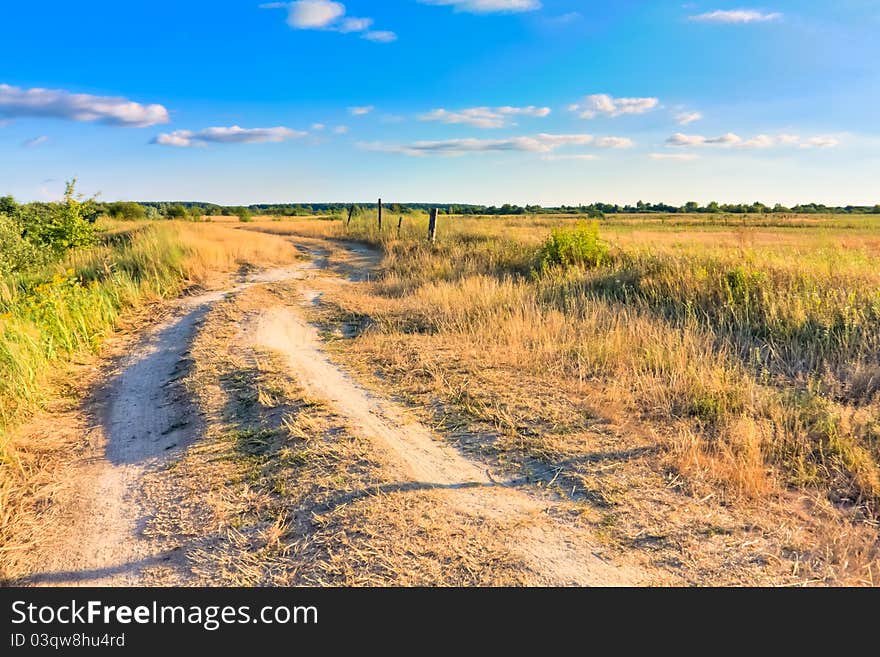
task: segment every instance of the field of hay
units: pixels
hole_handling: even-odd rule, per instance
[[[339,311],[370,326],[357,343],[375,367],[401,387],[412,386],[411,372],[427,368],[433,393],[446,401],[492,417],[516,435],[519,424],[575,423],[576,405],[564,404],[519,418],[493,411],[488,391],[507,382],[525,397],[530,392],[515,386],[526,377],[534,384],[562,391],[622,416],[636,416],[657,435],[673,468],[690,479],[720,489],[727,496],[756,499],[781,490],[809,491],[873,524],[880,513],[880,241],[877,217],[814,216],[655,215],[611,217],[598,224],[598,258],[547,261],[549,234],[566,242],[589,230],[570,217],[441,217],[437,244],[427,243],[427,217],[417,214],[387,219],[380,235],[375,214],[362,214],[351,222],[289,221],[260,225],[259,230],[354,239],[384,248],[383,270],[368,296],[341,298]],[[536,456],[550,448],[539,439],[530,438],[528,452]],[[574,457],[578,451],[555,439],[553,448]]]

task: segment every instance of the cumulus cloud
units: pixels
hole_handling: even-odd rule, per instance
[[[22,143],[22,147],[27,148],[35,148],[48,142],[49,138],[46,136],[39,136],[34,138],[26,140]]]
[[[767,149],[776,147],[797,146],[804,148],[827,148],[839,145],[839,141],[836,137],[822,136],[803,138],[798,135],[783,133],[776,135],[760,134],[746,140],[732,132],[716,137],[707,137],[699,135],[689,135],[681,133],[676,133],[667,139],[667,145],[675,147],[702,146],[713,146],[732,147],[748,149]]]
[[[682,126],[686,126],[692,123],[702,120],[705,116],[700,112],[683,112],[676,114],[675,119],[678,124]]]
[[[538,0],[418,0],[423,4],[446,6],[453,6],[456,11],[477,14],[506,13],[517,13],[535,11],[541,8],[543,4]]]
[[[615,98],[606,94],[595,94],[585,97],[583,101],[569,106],[569,111],[578,112],[580,117],[586,119],[592,119],[598,116],[617,117],[625,115],[643,114],[656,108],[659,104],[659,99],[651,97],[639,98]]]
[[[319,30],[343,33],[361,33],[361,38],[380,43],[389,43],[398,39],[396,33],[385,30],[370,30],[374,23],[372,18],[350,17],[346,15],[346,8],[344,4],[330,0],[297,0],[290,2],[272,2],[259,5],[261,9],[284,9],[288,12],[287,22],[288,26],[297,30]]]
[[[169,123],[170,119],[167,109],[159,104],[144,105],[121,97],[109,97],[70,93],[66,91],[37,88],[25,89],[0,83],[0,118],[10,119],[31,117],[63,119],[84,122],[98,122],[116,126],[133,127],[140,128]]]
[[[471,138],[436,141],[420,141],[408,144],[388,144],[377,142],[358,144],[362,148],[368,150],[402,154],[411,156],[444,155],[456,156],[472,153],[517,152],[551,153],[559,148],[567,146],[593,146],[601,148],[625,148],[633,145],[631,140],[625,138],[609,137],[597,138],[588,134],[549,134],[543,133],[538,135],[500,139],[481,139]]]
[[[179,147],[201,147],[211,143],[232,144],[277,143],[305,136],[306,132],[293,130],[286,127],[258,128],[243,128],[237,125],[229,127],[213,127],[197,132],[186,130],[180,130],[169,133],[163,133],[154,138],[151,143],[159,145]]]
[[[375,107],[373,106],[355,106],[348,109],[349,113],[354,116],[362,116],[367,115],[374,111]]]
[[[740,9],[736,10],[718,10],[689,17],[690,21],[729,24],[741,24],[770,22],[778,20],[782,18],[783,14],[776,12],[767,13],[755,10],[745,9]]]
[[[464,124],[479,128],[492,129],[507,127],[513,125],[512,118],[518,116],[523,116],[535,118],[542,118],[548,116],[551,112],[550,108],[533,106],[519,107],[504,106],[495,108],[485,107],[479,107],[453,111],[442,109],[436,109],[417,117],[422,121],[436,121],[449,124]]]

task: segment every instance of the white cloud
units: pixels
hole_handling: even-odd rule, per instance
[[[596,138],[588,134],[542,134],[532,136],[497,139],[481,139],[471,138],[436,141],[420,141],[409,144],[388,144],[377,142],[358,144],[362,148],[368,150],[402,154],[411,156],[442,155],[456,156],[471,153],[520,152],[551,153],[559,148],[567,146],[587,146],[591,145],[601,148],[625,148],[633,145],[630,139],[613,137]]]
[[[349,132],[349,128],[347,126],[341,125],[340,126],[336,126],[333,131],[336,134],[343,135],[348,133]]]
[[[678,124],[682,126],[686,126],[692,123],[702,120],[705,116],[700,112],[683,112],[676,114],[675,119]]]
[[[770,148],[778,144],[777,140],[773,137],[763,134],[761,134],[739,144],[742,148],[752,148],[759,149]]]
[[[840,140],[834,137],[826,136],[817,136],[806,140],[802,145],[802,148],[829,148],[838,146],[840,144]]]
[[[232,144],[277,143],[305,136],[306,132],[293,130],[286,127],[258,128],[247,129],[239,126],[213,127],[197,132],[182,130],[161,134],[154,138],[151,143],[168,146],[183,147],[200,147],[212,143]]]
[[[0,83],[0,117],[9,119],[31,117],[64,119],[83,122],[98,122],[118,126],[142,128],[167,123],[171,120],[167,109],[159,104],[144,105],[124,98],[76,94],[61,90],[38,89],[24,89]]]
[[[503,13],[516,13],[534,11],[539,9],[543,6],[539,0],[418,0],[423,4],[446,6],[453,6],[455,11],[478,14]]]
[[[687,161],[692,161],[697,159],[700,157],[695,154],[682,154],[660,153],[652,153],[647,156],[651,159],[656,160]]]
[[[26,148],[34,148],[44,144],[48,142],[49,138],[46,136],[39,136],[34,138],[26,140],[21,145]]]
[[[359,33],[364,39],[380,43],[389,43],[397,40],[397,35],[393,32],[385,30],[370,30],[374,23],[373,18],[347,17],[345,4],[329,0],[296,0],[291,2],[272,2],[259,5],[261,9],[284,9],[288,11],[287,23],[292,29],[301,30],[319,30],[343,33]]]
[[[667,139],[667,144],[673,146],[689,146],[716,145],[729,146],[738,144],[742,142],[742,138],[735,134],[729,133],[716,137],[708,137],[697,135],[688,135],[681,133],[676,133]]]
[[[288,24],[295,29],[325,29],[345,15],[346,10],[343,4],[327,0],[299,0],[289,3]]]
[[[479,107],[453,111],[442,109],[436,109],[417,117],[422,121],[437,121],[449,124],[464,124],[479,128],[492,129],[507,127],[513,125],[511,118],[517,116],[525,116],[535,118],[542,118],[548,116],[551,112],[550,108],[533,106],[523,107],[516,107],[505,106],[496,108],[484,107]]]
[[[736,10],[718,10],[690,17],[690,21],[729,24],[743,24],[775,21],[782,18],[783,14],[778,12],[766,13],[757,10],[741,9]]]
[[[374,111],[375,107],[373,106],[357,106],[348,108],[349,113],[354,116],[362,116],[367,115]]]
[[[699,146],[713,146],[732,147],[748,149],[767,149],[777,147],[794,146],[799,145],[803,148],[827,148],[839,145],[839,141],[836,137],[820,136],[805,139],[798,135],[783,133],[776,135],[759,134],[747,140],[733,133],[729,133],[716,137],[707,137],[699,135],[689,135],[681,133],[676,133],[667,139],[667,145],[676,147]]]
[[[377,31],[369,31],[363,34],[361,38],[371,41],[381,43],[391,43],[397,40],[398,36],[395,32],[384,30],[379,30]]]
[[[326,125],[322,123],[316,123],[312,124],[311,129],[315,131],[323,131],[326,127]]]
[[[606,94],[595,94],[586,97],[581,103],[573,104],[568,107],[569,111],[578,112],[581,118],[591,119],[601,115],[614,118],[623,115],[643,114],[656,108],[659,104],[659,99],[650,97],[640,98],[615,98]]]
[[[346,18],[340,23],[338,30],[343,33],[358,32],[363,32],[369,29],[373,24],[373,19],[369,18]]]

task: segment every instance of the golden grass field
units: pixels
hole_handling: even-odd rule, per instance
[[[658,215],[610,217],[599,223],[597,242],[586,223],[572,217],[440,217],[437,243],[427,243],[427,216],[417,213],[387,218],[380,234],[374,214],[364,213],[350,222],[318,217],[287,220],[259,217],[245,224],[226,218],[200,223],[107,224],[99,246],[78,252],[33,281],[7,280],[0,287],[3,316],[0,398],[4,431],[13,429],[54,395],[66,365],[100,349],[104,338],[150,303],[239,270],[289,262],[296,254],[285,236],[361,242],[381,249],[381,264],[362,285],[329,287],[313,319],[328,326],[329,348],[361,380],[408,404],[466,451],[518,473],[538,486],[583,504],[583,514],[617,550],[650,538],[664,556],[663,542],[695,557],[685,579],[726,583],[758,582],[756,573],[779,560],[791,581],[878,584],[880,501],[880,219],[874,217]],[[773,545],[765,564],[741,563],[728,579],[719,579],[719,569],[731,567],[709,537],[729,531],[698,524],[699,504],[711,504],[728,525],[752,526]],[[4,527],[39,470],[38,450],[2,441]],[[548,240],[555,232],[557,242],[583,238],[596,259],[548,259]]]
[[[541,249],[551,231],[577,225],[571,217],[441,218],[437,245],[428,245],[425,216],[406,215],[399,238],[394,217],[379,235],[375,215],[364,215],[351,222],[305,221],[263,223],[257,230],[353,239],[383,247],[383,268],[367,294],[341,294],[335,300],[338,317],[364,328],[359,338],[343,348],[391,388],[424,404],[438,402],[493,425],[502,437],[491,449],[552,465],[586,457],[585,447],[568,436],[590,416],[610,421],[632,420],[660,448],[664,465],[694,491],[750,505],[806,495],[822,508],[863,530],[852,558],[864,569],[876,568],[877,519],[880,512],[880,242],[877,218],[821,216],[711,218],[679,215],[609,218],[598,227],[608,255],[599,266],[540,267]],[[845,531],[837,527],[825,538],[839,546]]]

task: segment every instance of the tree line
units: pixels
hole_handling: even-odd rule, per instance
[[[504,204],[499,206],[493,205],[433,203],[390,203],[383,206],[390,215],[395,215],[438,208],[441,213],[452,215],[520,215],[565,214],[600,218],[607,215],[648,214],[838,214],[856,215],[880,214],[880,204],[872,206],[830,206],[816,203],[800,204],[789,207],[778,204],[771,206],[758,202],[750,204],[722,204],[714,201],[703,206],[696,202],[688,202],[681,206],[640,201],[633,205],[598,203],[586,205],[569,205],[553,206]],[[146,202],[124,201],[106,203],[91,201],[91,211],[95,217],[102,215],[124,220],[173,219],[182,220],[200,220],[207,216],[236,216],[242,221],[248,221],[255,215],[282,217],[325,215],[346,215],[351,208],[354,214],[376,210],[377,203],[256,204],[245,206],[229,206],[199,202]],[[11,196],[0,197],[0,214],[10,214],[18,205]],[[27,206],[40,207],[39,202]]]

